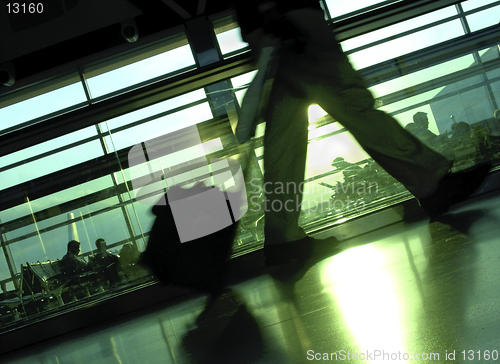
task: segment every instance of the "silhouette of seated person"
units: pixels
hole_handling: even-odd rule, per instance
[[[472,136],[472,127],[467,123],[463,121],[452,125],[452,134],[450,138],[451,150],[453,151],[453,155],[454,159],[463,161],[467,159],[471,161],[470,159],[477,154],[478,150],[477,148],[479,143]]]
[[[450,139],[456,144],[458,144],[462,142],[469,142],[471,139],[471,134],[472,130],[470,125],[467,123],[463,121],[460,122],[452,125],[452,135]]]
[[[477,151],[476,159],[476,163],[479,163],[493,159],[500,159],[500,132],[493,132],[489,126],[490,125],[476,125],[473,129],[472,127],[471,137],[474,141],[474,145]],[[500,110],[497,110],[498,117],[500,117]],[[499,124],[500,127],[500,121]]]
[[[342,186],[336,190],[338,195],[335,198],[343,199],[348,197],[357,199],[360,197],[357,191],[357,183],[364,183],[364,173],[363,169],[359,166],[346,161],[341,157],[336,157],[332,163],[332,167],[333,167],[342,172],[344,179]]]
[[[104,275],[111,285],[117,284],[121,280],[119,274],[119,261],[118,257],[107,251],[107,246],[105,240],[101,238],[98,238],[95,243],[97,250],[91,263]]]
[[[77,240],[73,240],[68,242],[67,249],[67,253],[61,260],[61,266],[63,269],[64,273],[69,274],[76,274],[76,275],[84,273],[88,271],[90,267],[82,257],[78,257],[81,251],[80,244]]]
[[[482,133],[484,137],[488,142],[498,144],[500,141],[500,109],[497,109],[494,113],[493,118],[494,116],[494,122],[490,125],[494,128],[492,129],[488,125],[487,130]],[[476,130],[474,130],[478,127],[475,127],[473,131],[473,135]]]
[[[113,257],[113,255],[107,251],[107,247],[106,242],[104,239],[100,238],[96,240],[95,244],[97,249],[95,255],[94,253],[95,259],[104,259],[110,257],[110,256]]]
[[[493,114],[495,121],[496,119],[496,129],[498,129],[491,134],[493,135],[491,136],[500,137],[500,109],[496,109],[498,110],[495,110],[494,115]]]
[[[493,151],[498,155],[500,143],[500,109],[497,109],[494,113],[494,118],[496,122],[496,130],[491,131],[491,132],[488,139],[490,143],[490,147],[495,150]]]
[[[437,135],[433,133],[428,129],[429,123],[427,113],[419,111],[413,115],[413,123],[406,124],[405,129],[408,131],[420,140],[425,144],[431,147],[435,148],[439,148],[439,140]]]
[[[359,173],[363,170],[361,167],[346,161],[345,160],[345,159],[341,157],[336,157],[332,163],[332,167],[336,168],[337,170],[341,170],[343,174],[345,183],[350,182],[357,177]]]

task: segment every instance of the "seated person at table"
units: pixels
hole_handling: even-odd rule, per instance
[[[405,126],[405,129],[415,136],[423,142],[428,145],[432,147],[438,147],[438,136],[429,130],[429,121],[426,113],[419,111],[413,115],[413,123],[410,123]]]
[[[61,264],[66,273],[80,273],[87,270],[88,266],[87,262],[83,258],[79,257],[81,251],[79,241],[73,240],[68,243],[67,250],[67,254],[61,259]]]
[[[118,272],[119,270],[119,261],[118,257],[108,252],[106,249],[107,248],[105,239],[100,238],[95,241],[97,250],[93,263],[99,265],[110,284],[114,284],[118,283],[121,279]]]
[[[98,239],[97,239],[95,243],[97,250],[95,254],[96,259],[101,259],[113,255],[106,250],[107,248],[106,242],[104,239],[100,238]]]

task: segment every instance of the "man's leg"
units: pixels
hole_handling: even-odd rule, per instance
[[[450,174],[450,161],[440,154],[429,148],[399,125],[397,121],[389,115],[373,107],[373,96],[364,86],[360,78],[350,65],[346,58],[335,63],[328,62],[320,67],[318,64],[313,65],[314,72],[303,77],[308,80],[304,83],[309,97],[313,97],[322,107],[349,130],[361,145],[385,170],[396,178],[418,199],[420,204],[430,217],[435,217],[448,211],[449,207],[464,200],[476,191],[486,177],[490,169],[488,164],[475,166],[469,170]],[[316,76],[324,71],[322,78]],[[329,58],[325,57],[319,63]]]
[[[316,102],[337,121],[350,131],[362,147],[389,173],[397,179],[411,192],[418,198],[429,196],[436,190],[438,182],[448,173],[452,163],[440,154],[426,146],[419,140],[407,131],[392,117],[384,112],[374,108],[374,100],[371,94],[366,88],[362,80],[349,63],[345,56],[333,64],[326,59],[316,64],[316,74],[319,68],[323,68],[325,75],[321,77],[314,76],[313,80],[308,80],[305,85],[309,97],[313,97]]]
[[[331,31],[322,19],[323,14],[317,10],[303,9],[287,13],[288,18],[298,27],[308,40],[304,54],[294,58],[293,73],[300,76],[300,82],[310,100],[314,100],[351,132],[365,150],[388,172],[395,177],[411,192],[418,198],[421,205],[430,216],[436,216],[447,211],[450,206],[465,199],[478,188],[488,173],[490,165],[479,165],[467,171],[449,173],[450,163],[445,157],[427,147],[401,127],[395,119],[373,107],[374,101],[359,75],[354,70],[338,46]]]
[[[300,75],[300,80],[296,80],[305,91],[308,99],[317,103],[334,118],[350,131],[362,147],[389,173],[401,182],[411,192],[417,197],[424,197],[430,195],[436,189],[438,181],[446,175],[450,168],[450,163],[446,158],[422,144],[418,139],[402,128],[395,119],[383,112],[374,108],[374,100],[358,73],[354,70],[348,60],[339,47],[331,30],[325,23],[321,12],[309,9],[304,9],[287,13],[288,18],[307,36],[308,43],[303,54],[286,58],[293,60],[284,66],[290,67],[288,73]]]
[[[265,225],[266,245],[298,240],[307,236],[298,225],[298,220],[301,208],[302,196],[301,191],[304,178],[305,164],[307,152],[308,128],[308,110],[309,102],[298,94],[291,91],[286,81],[278,74],[270,96],[268,111],[266,115],[266,129],[264,139],[264,169]]]

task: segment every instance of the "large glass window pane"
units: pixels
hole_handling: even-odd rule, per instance
[[[56,112],[87,101],[85,93],[81,83],[73,83],[73,84],[48,92],[42,94],[0,109],[0,134],[4,130],[34,119]]]
[[[429,104],[433,112],[429,115],[430,119],[430,129],[435,128],[434,132],[444,133],[451,131],[452,125],[456,122],[463,121],[472,124],[489,118],[492,113],[492,105],[483,87],[479,85],[485,81],[482,75],[472,77],[467,77],[459,81],[446,84],[431,90],[410,96],[408,95],[401,96],[401,100],[396,101],[386,105],[381,105],[380,109],[392,113],[397,113],[396,117],[401,118],[402,125],[405,125],[411,121],[412,105],[418,105]],[[453,63],[460,68],[473,57],[464,57],[454,61],[445,63],[445,65],[453,65]],[[383,100],[384,96],[380,96],[380,91],[387,85],[383,84],[371,88],[376,90],[375,93]],[[438,70],[443,68],[439,66],[429,69],[431,74]],[[412,77],[403,77],[403,81],[418,80]],[[405,86],[410,88],[418,83],[409,83]],[[422,75],[428,70],[424,70],[417,73]],[[442,76],[446,75],[446,71],[440,75]],[[453,72],[453,67],[448,70]],[[431,110],[419,110],[428,112]],[[394,80],[387,83],[394,83]],[[452,100],[456,100],[457,104]]]
[[[160,77],[189,66],[194,66],[195,62],[189,45],[185,45],[180,47],[126,66],[92,77],[87,80],[92,98],[96,98],[118,90]]]
[[[400,33],[409,31],[432,23],[456,15],[457,13],[454,7],[447,7],[447,8],[417,17],[380,29],[342,42],[343,51],[347,51],[378,41],[394,36]]]
[[[445,75],[465,69],[475,62],[472,55],[468,55],[463,57],[462,57],[433,66],[420,71],[415,72],[370,87],[370,91],[374,94],[375,98],[380,98],[385,95],[426,82],[437,82],[435,80]]]
[[[9,245],[18,264],[38,261],[60,259],[66,252],[66,245],[69,240],[76,239],[82,243],[82,252],[85,253],[95,249],[94,243],[97,238],[106,238],[110,245],[117,242],[128,238],[127,229],[118,198],[112,197],[102,200],[97,199],[100,192],[113,187],[112,179],[108,176],[77,186],[73,187],[1,212],[2,222],[6,223],[18,219],[24,220],[26,224],[17,228],[11,228],[12,224],[7,224],[4,236],[7,241],[21,240]],[[72,202],[84,198],[79,204]],[[75,223],[68,223],[72,218]]]
[[[349,57],[355,68],[360,69],[401,56],[460,36],[464,34],[462,26],[459,20],[449,22],[402,37],[362,50],[349,54]],[[345,50],[350,49],[349,44],[354,44],[349,40],[341,44]],[[352,42],[358,43],[355,37]],[[372,41],[376,40],[375,36]]]
[[[417,113],[425,113],[428,120],[427,132],[437,137],[431,140],[419,134],[415,134],[425,143],[454,160],[454,169],[458,170],[466,168],[480,161],[495,158],[495,152],[486,138],[483,142],[484,131],[494,131],[489,126],[493,110],[491,97],[496,89],[494,84],[489,84],[490,96],[485,85],[487,79],[485,74],[473,75],[466,73],[458,80],[457,73],[478,65],[471,54],[373,86],[371,90],[377,98],[377,104],[380,109],[395,116],[396,120],[403,126],[414,124]],[[317,223],[318,220],[365,213],[379,204],[398,198],[405,198],[408,193],[402,185],[380,168],[359,146],[349,133],[342,130],[342,127],[316,106],[309,109],[310,127],[305,190],[300,221],[302,225]],[[494,48],[480,52],[484,61],[488,60]],[[494,77],[495,71],[489,71],[490,77]],[[364,188],[371,185],[372,189]],[[416,133],[415,129],[408,130]]]
[[[109,176],[105,176],[82,184],[65,189],[53,194],[26,203],[1,211],[0,212],[0,220],[4,223],[29,215],[33,212],[34,213],[45,210],[50,211],[58,211],[58,205],[62,202],[80,198],[103,190],[112,186],[112,182]]]
[[[103,155],[103,151],[99,141],[93,141],[46,157],[8,170],[9,178],[0,179],[0,190],[47,175],[52,173],[97,157]]]
[[[0,157],[0,168],[37,156],[79,141],[96,136],[96,128],[93,126],[56,138],[10,154],[6,156]]]
[[[397,101],[387,105],[381,106],[379,109],[391,114],[398,120],[403,127],[412,121],[412,116],[418,111],[424,112],[428,114],[429,122],[429,129],[433,132],[438,132],[438,127],[435,119],[429,108],[426,104],[442,91],[443,91],[444,87],[439,88]],[[414,105],[422,105],[422,104],[426,105],[413,110],[413,108],[418,108]],[[446,124],[448,127],[448,120],[446,120]],[[445,92],[452,92],[450,89]],[[449,114],[446,118],[449,119]]]
[[[478,162],[498,158],[498,148],[493,145],[495,141],[487,136],[496,133],[496,125],[492,126],[492,114],[496,106],[492,97],[492,85],[488,83],[486,78],[482,74],[470,77],[465,76],[459,81],[454,80],[428,91],[409,96],[403,97],[399,100],[380,107],[380,109],[393,114],[400,123],[422,140],[426,144],[454,160],[454,168],[458,170],[469,167]],[[416,113],[425,113],[426,129],[415,129],[417,121],[423,118]]]
[[[176,97],[172,98],[150,106],[109,120],[105,123],[102,123],[103,130],[107,130],[107,128],[113,129],[125,126],[129,124],[155,115],[201,100],[206,99],[206,93],[201,89]]]
[[[339,0],[325,0],[329,11],[332,18],[334,18],[365,8],[381,3],[386,2],[385,0],[353,0],[349,1]],[[398,2],[397,1],[392,2]]]
[[[499,5],[468,16],[467,15],[466,19],[472,32],[477,31],[484,28],[495,25],[498,25],[500,21],[500,5]]]
[[[127,212],[130,217],[131,225],[133,230],[138,234],[141,232],[145,234],[149,233],[152,227],[156,217],[151,211],[151,206],[143,204],[137,202],[127,203],[131,200],[129,199],[134,197],[132,193],[130,194],[122,194],[122,200],[127,202],[126,207]],[[139,250],[143,251],[146,247],[146,242],[142,240],[138,240],[137,242]]]
[[[461,5],[464,11],[468,11],[479,7],[491,4],[495,2],[497,2],[497,0],[469,0],[461,2]]]
[[[112,146],[116,150],[132,146],[160,135],[166,134],[210,119],[213,117],[209,104],[207,102],[200,105],[195,106],[178,112],[154,119],[145,123],[119,132],[113,133],[111,138],[108,136],[105,138],[108,146]]]
[[[463,35],[463,30],[459,20],[444,24],[403,37],[363,50],[350,54],[349,57],[355,68],[360,69],[404,55],[445,41]]]
[[[142,231],[130,223],[130,217],[126,206],[128,202],[120,199],[120,190],[124,191],[124,186],[115,186],[111,174],[31,201],[0,212],[0,218],[3,225],[2,238],[13,257],[13,263],[19,271],[20,266],[24,278],[27,273],[32,275],[23,280],[23,295],[35,293],[30,302],[41,310],[51,309],[89,296],[103,293],[115,284],[123,285],[135,280],[150,277],[144,269],[135,267],[139,251],[145,247],[143,238],[134,239],[133,236],[142,236]],[[63,266],[59,261],[67,252],[67,245],[70,240],[80,241],[81,255],[89,264],[88,269],[68,286],[66,281],[59,275]],[[113,253],[112,262],[99,260],[96,241],[99,237],[105,239],[108,250]],[[56,280],[48,282],[48,292],[41,292],[38,278],[33,277],[33,271]],[[44,305],[50,301],[49,306],[37,307],[44,302],[37,301],[40,296],[47,295]],[[2,265],[1,277],[8,276],[8,269]],[[39,311],[26,313],[31,316]]]
[[[216,34],[217,40],[218,40],[222,55],[225,55],[229,53],[234,52],[240,49],[247,48],[248,44],[242,40],[240,28],[235,28]]]
[[[234,55],[242,52],[237,52],[238,50],[242,50],[249,45],[241,39],[241,32],[237,22],[233,17],[230,16],[219,19],[213,21],[214,30],[219,46],[222,55],[224,56],[229,54]]]
[[[332,163],[336,157],[342,157],[349,162],[356,163],[369,157],[360,147],[356,140],[348,132],[343,132],[338,134],[309,143],[308,148],[308,158],[307,160],[305,178],[307,179],[326,172],[332,171]]]

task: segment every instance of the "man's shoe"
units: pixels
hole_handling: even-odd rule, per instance
[[[334,237],[323,239],[315,239],[310,237],[306,237],[295,241],[277,244],[264,244],[265,262],[267,267],[296,263],[301,264],[311,260],[325,258],[334,254],[340,242]]]
[[[431,195],[427,197],[419,199],[419,204],[427,213],[432,219],[447,212],[451,206],[467,199],[470,195],[476,191],[484,180],[491,168],[490,163],[473,167],[467,170],[448,174],[439,182],[437,190]]]

